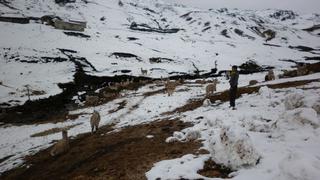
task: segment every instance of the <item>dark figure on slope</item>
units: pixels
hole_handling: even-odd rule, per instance
[[[238,83],[239,74],[237,70],[237,66],[232,66],[232,69],[230,73],[230,81],[229,79],[230,89],[229,95],[230,99],[230,107],[232,107],[234,111],[235,109],[235,102],[237,93],[237,89]]]

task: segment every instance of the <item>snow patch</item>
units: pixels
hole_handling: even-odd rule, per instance
[[[212,159],[217,163],[222,164],[233,169],[236,169],[244,167],[253,166],[257,164],[260,158],[260,156],[255,149],[252,144],[251,140],[249,136],[245,131],[238,128],[229,127],[225,127],[221,129],[220,134],[217,134],[211,143],[211,147],[210,152],[211,150]]]
[[[320,175],[320,158],[315,158],[305,153],[292,153],[288,155],[280,162],[279,167],[281,171],[280,175],[275,179],[281,179],[300,180],[312,180],[319,179]]]
[[[302,93],[297,92],[293,94],[289,94],[288,97],[287,95],[284,101],[285,108],[286,110],[290,110],[301,107],[304,105],[303,99],[304,97]]]

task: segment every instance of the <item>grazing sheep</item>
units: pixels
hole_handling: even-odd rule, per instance
[[[305,64],[303,65],[301,65],[297,67],[297,76],[301,76],[309,74],[308,73],[307,65]]]
[[[201,80],[196,80],[195,83],[200,84],[205,84],[206,83],[205,79]]]
[[[216,92],[216,86],[218,82],[216,79],[213,81],[213,83],[208,84],[206,87],[206,96],[212,95],[214,92],[215,90]]]
[[[273,71],[271,68],[268,72],[268,73],[265,77],[265,81],[268,81],[275,80],[275,76]]]
[[[95,110],[94,111],[92,115],[90,120],[91,130],[92,134],[94,131],[94,130],[97,131],[99,126],[100,118],[101,120],[99,112]]]
[[[116,97],[118,94],[116,93],[107,92],[103,92],[102,94],[104,98],[108,98],[107,99]]]
[[[257,84],[259,82],[256,80],[250,80],[249,83],[250,86]]]
[[[178,81],[179,84],[181,85],[185,83],[184,81],[185,80],[180,78]]]
[[[209,83],[206,87],[206,96],[212,95],[214,92],[215,90],[216,92],[216,84],[212,83],[210,85]]]
[[[143,75],[147,75],[148,71],[148,70],[145,69],[145,70],[141,68],[141,74]]]
[[[173,93],[177,85],[176,82],[168,81],[167,81],[165,85],[166,92],[168,93],[168,96],[171,96]]]
[[[62,136],[63,138],[56,143],[51,150],[50,153],[51,156],[55,156],[63,153],[69,150],[70,146],[69,148],[69,138],[68,140],[67,130],[63,130],[62,132]]]
[[[85,104],[88,105],[97,105],[99,101],[99,97],[97,96],[86,96]]]

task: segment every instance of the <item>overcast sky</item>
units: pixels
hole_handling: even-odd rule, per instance
[[[164,0],[162,1],[169,2],[174,2],[196,7],[209,9],[210,8],[218,8],[225,7],[229,8],[250,9],[260,9],[258,10],[271,8],[284,9],[293,10],[304,13],[320,13],[320,0]]]

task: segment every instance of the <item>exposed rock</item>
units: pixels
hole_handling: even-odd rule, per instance
[[[109,56],[115,56],[117,58],[135,58],[139,61],[142,61],[140,57],[136,55],[130,53],[118,52],[114,52]]]
[[[299,51],[310,52],[316,50],[316,49],[310,47],[304,46],[298,45],[300,46],[291,46],[290,44],[289,48],[299,50]]]
[[[176,33],[182,29],[175,28],[167,29],[163,29],[159,27],[158,28],[150,27],[149,25],[145,24],[138,24],[134,22],[132,22],[129,28],[132,30],[142,31],[149,32],[166,33]]]
[[[314,32],[312,31],[319,30],[320,28],[320,24],[316,25],[311,26],[313,27],[302,29],[303,30],[309,32]]]
[[[73,3],[77,2],[75,1],[77,0],[55,0],[55,3],[60,4]]]
[[[275,39],[276,33],[276,32],[270,29],[269,29],[265,31],[264,30],[263,34],[266,38],[266,42],[272,40],[274,37]]]
[[[267,43],[263,43],[263,45],[274,47],[282,47],[279,45]]]
[[[151,57],[153,58],[149,58],[150,63],[159,63],[170,62],[174,62],[174,60],[172,59],[167,58],[155,57]]]
[[[210,25],[209,27],[206,27],[206,28],[201,31],[204,32],[210,29],[211,29]]]
[[[41,22],[47,25],[55,26],[54,25],[54,19],[58,19],[61,20],[61,18],[57,16],[51,15],[45,15],[40,18]]]
[[[5,22],[17,23],[22,24],[26,24],[30,23],[30,18],[26,17],[5,17],[1,16],[0,19],[0,21]]]
[[[225,30],[222,30],[220,34],[226,37],[226,38],[230,38],[230,37],[227,32],[227,29],[223,29]]]
[[[74,21],[73,20],[65,21],[59,19],[55,19],[54,22],[54,27],[57,29],[67,30],[76,31],[84,31],[84,30],[86,27],[86,22]]]
[[[64,31],[63,33],[69,36],[72,36],[84,38],[90,38],[91,36],[81,33],[77,32],[68,32]]]
[[[246,34],[245,35],[243,31],[236,28],[235,30],[234,28],[234,32],[240,36],[245,37],[249,38],[247,39],[255,40],[255,38]]]
[[[0,4],[2,4],[2,5],[14,10],[18,10],[14,7],[10,5],[12,4],[6,0],[0,0]]]
[[[278,10],[278,11],[270,15],[268,15],[272,18],[278,19],[282,21],[289,19],[293,20],[294,19],[298,16],[298,15],[293,12],[294,11],[286,10]]]
[[[139,40],[139,38],[133,37],[127,37],[128,40],[131,41]]]
[[[304,56],[305,60],[320,60],[320,56],[309,57],[305,56],[305,58]]]
[[[261,32],[265,29],[262,27],[252,26],[254,27],[251,27],[247,28],[259,36],[263,38],[265,38],[265,35]]]
[[[248,61],[244,63],[239,66],[240,70],[240,73],[244,74],[248,74],[252,73],[261,72],[265,71],[269,69],[270,69],[274,68],[270,66],[262,66],[258,65],[255,61],[251,60]]]

